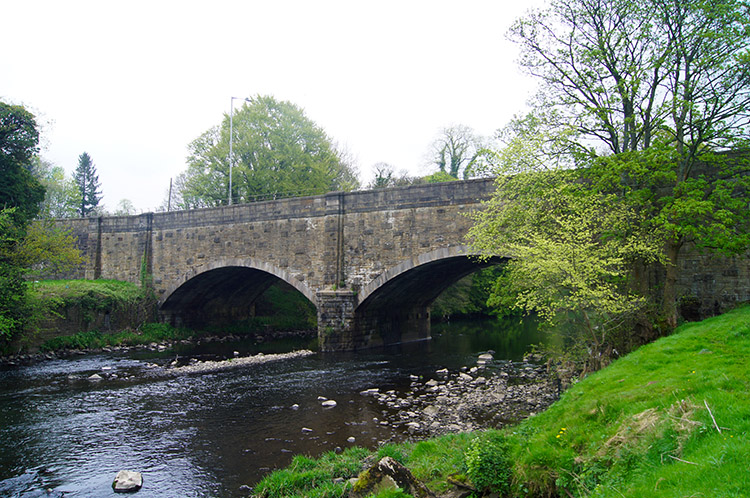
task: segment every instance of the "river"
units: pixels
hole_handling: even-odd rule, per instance
[[[115,496],[110,484],[118,470],[142,471],[145,482],[137,497],[249,497],[251,486],[272,469],[285,466],[296,452],[315,456],[339,448],[357,445],[373,448],[382,442],[404,440],[408,433],[380,423],[389,414],[371,397],[358,394],[368,388],[403,389],[409,385],[411,375],[431,376],[440,368],[456,369],[475,364],[478,353],[493,349],[497,360],[518,360],[540,337],[533,325],[510,322],[483,321],[433,325],[433,340],[376,351],[335,354],[320,354],[211,373],[170,376],[163,368],[175,359],[175,352],[139,352],[82,355],[73,359],[57,359],[0,371],[0,497],[64,496],[81,498]],[[250,343],[224,343],[205,348],[180,349],[179,357],[231,357],[234,350],[243,355],[256,352]],[[337,401],[335,408],[323,408],[319,396]],[[102,380],[89,380],[96,373]]]

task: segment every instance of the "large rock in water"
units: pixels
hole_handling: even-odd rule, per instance
[[[363,498],[372,494],[376,494],[382,490],[400,488],[405,492],[416,498],[434,498],[434,496],[423,483],[414,478],[414,477],[408,469],[390,457],[384,457],[375,465],[361,474],[354,485],[350,493],[350,498]]]
[[[126,492],[135,492],[141,489],[143,480],[142,479],[142,474],[138,472],[124,470],[119,471],[114,480],[112,486],[114,491],[123,493]]]

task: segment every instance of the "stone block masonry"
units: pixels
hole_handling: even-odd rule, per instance
[[[445,287],[484,265],[503,262],[503,255],[483,264],[471,258],[464,238],[472,223],[468,215],[493,193],[495,186],[493,179],[470,180],[347,193],[336,192],[323,195],[196,210],[59,221],[72,229],[87,261],[72,278],[105,278],[141,283],[147,275],[158,297],[162,320],[195,326],[227,323],[252,314],[254,300],[278,277],[293,286],[317,307],[320,344],[323,350],[348,350],[429,337],[429,304]],[[699,300],[699,310],[719,309],[748,298],[749,264],[746,258],[687,263],[696,267],[682,272],[681,292]]]

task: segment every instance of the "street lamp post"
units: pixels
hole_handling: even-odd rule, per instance
[[[232,172],[234,159],[233,154],[233,102],[235,99],[239,100],[243,100],[247,102],[251,102],[250,98],[234,97],[230,97],[230,122],[229,153],[229,184],[228,201],[228,205],[232,205]]]

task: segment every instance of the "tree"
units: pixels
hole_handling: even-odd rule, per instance
[[[40,207],[39,217],[44,219],[76,217],[78,210],[81,203],[80,192],[74,180],[66,177],[64,169],[49,162],[36,155],[33,159],[33,173],[46,192],[44,200]]]
[[[35,119],[33,115],[20,106],[15,106],[0,102],[0,209],[9,208],[16,208],[10,214],[17,226],[22,228],[38,214],[39,204],[44,197],[44,187],[37,182],[31,173],[32,167],[32,157],[37,152],[38,136]]]
[[[708,250],[730,253],[744,252],[750,244],[749,231],[747,158],[719,153],[746,146],[750,135],[750,7],[745,0],[647,0],[636,2],[625,0],[552,0],[549,9],[533,11],[513,25],[510,35],[522,48],[521,65],[543,83],[535,107],[566,144],[563,149],[575,150],[573,164],[587,165],[587,181],[602,194],[617,191],[637,205],[643,232],[659,235],[665,260],[666,276],[661,299],[661,313],[667,327],[676,326],[676,282],[682,248],[689,242]]]
[[[136,214],[136,209],[132,202],[128,199],[121,199],[118,203],[117,208],[114,213],[115,216],[128,216]]]
[[[528,313],[536,313],[548,323],[561,327],[573,322],[572,330],[581,331],[568,346],[585,352],[592,367],[597,369],[607,359],[615,343],[623,344],[620,332],[628,325],[635,323],[648,306],[648,300],[633,282],[632,264],[636,261],[655,262],[660,259],[660,245],[653,235],[643,230],[640,221],[642,214],[635,203],[626,202],[619,194],[593,189],[585,176],[587,170],[571,168],[568,153],[556,154],[565,150],[567,139],[542,128],[542,122],[528,117],[514,121],[508,128],[514,136],[492,159],[497,176],[497,192],[481,211],[473,215],[475,223],[468,234],[474,249],[487,256],[500,255],[511,258],[491,292],[488,304],[500,310],[517,310]]]
[[[31,173],[32,166],[31,159],[37,150],[38,134],[35,120],[33,115],[20,106],[15,106],[0,102],[0,343],[6,342],[22,328],[27,313],[25,298],[26,283],[23,279],[23,266],[18,254],[18,247],[25,237],[28,225],[39,211],[39,205],[44,198],[44,187],[38,183]]]
[[[437,166],[439,172],[447,173],[456,179],[460,178],[467,179],[475,175],[472,167],[480,151],[483,147],[480,139],[470,127],[462,125],[454,125],[442,129],[439,135],[431,145],[430,162]]]
[[[339,151],[322,129],[307,117],[301,108],[289,102],[279,101],[272,97],[258,95],[236,111],[232,121],[234,163],[232,169],[232,202],[247,202],[259,199],[319,194],[334,190],[350,190],[358,186],[356,176],[345,152]],[[223,205],[227,203],[229,179],[229,139],[230,117],[226,115],[222,124],[208,130],[189,145],[188,170],[175,181],[177,205],[182,209]]]
[[[80,193],[80,204],[78,212],[81,217],[86,217],[95,212],[101,199],[100,185],[96,168],[90,156],[87,152],[83,152],[79,157],[78,165],[75,171],[74,178]]]

